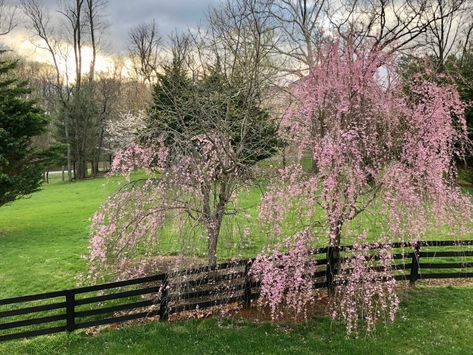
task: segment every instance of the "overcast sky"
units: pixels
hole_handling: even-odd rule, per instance
[[[181,31],[199,25],[204,18],[207,11],[211,5],[218,3],[218,0],[109,0],[108,8],[110,25],[108,31],[113,40],[118,47],[117,49],[126,47],[129,29],[139,23],[151,21],[155,19],[161,33],[165,36],[169,35],[175,30]],[[54,4],[56,0],[46,0]]]
[[[163,37],[170,35],[174,30],[183,31],[190,27],[196,27],[203,21],[210,6],[217,4],[220,0],[108,0],[107,11],[106,9],[109,26],[106,33],[109,40],[109,47],[114,51],[122,51],[127,48],[128,34],[129,29],[138,24],[155,20]],[[38,0],[54,14],[58,7],[58,0]],[[15,32],[24,32],[20,25]]]
[[[126,43],[128,39],[128,32],[131,27],[143,22],[149,22],[155,19],[160,32],[164,36],[169,36],[174,30],[183,31],[190,27],[196,27],[203,21],[210,6],[215,5],[220,0],[109,0],[108,7],[108,11],[110,26],[108,30],[110,36],[113,40],[117,49],[122,49],[126,47]],[[55,0],[44,0],[47,1],[55,2]]]

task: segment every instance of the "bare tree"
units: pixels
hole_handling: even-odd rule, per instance
[[[16,7],[10,4],[8,0],[0,0],[0,36],[6,35],[12,31],[17,25],[15,21]]]
[[[90,38],[90,43],[92,50],[92,59],[90,64],[89,75],[89,80],[92,81],[94,80],[99,37],[98,39],[98,33],[104,29],[106,25],[103,19],[103,11],[107,4],[107,0],[85,0],[85,15],[88,23],[88,27]]]
[[[473,2],[469,0],[435,0],[434,16],[435,20],[430,23],[424,34],[425,46],[428,52],[435,60],[439,71],[443,71],[446,59],[451,55],[462,55],[462,53],[468,45],[473,27]]]
[[[279,68],[292,76],[302,77],[307,74],[308,70],[312,69],[316,62],[316,53],[326,30],[324,18],[326,14],[324,10],[327,4],[327,0],[299,0],[295,1],[291,0],[262,0],[263,8],[269,18],[267,21],[273,26],[276,36],[273,45],[274,54],[283,60]]]
[[[55,80],[56,92],[62,107],[66,106],[70,96],[69,86],[67,80],[64,83],[64,77],[59,64],[60,58],[63,53],[61,43],[57,36],[55,27],[51,24],[48,12],[46,10],[37,0],[21,0],[20,4],[26,17],[30,20],[30,25],[33,32],[43,41],[44,45],[42,48],[48,51],[51,57],[55,70]],[[68,178],[70,182],[72,179],[72,156],[70,140],[70,128],[68,122],[64,122],[64,128],[67,144],[67,162]]]
[[[402,49],[417,48],[422,45],[421,37],[435,22],[443,20],[457,10],[455,6],[439,11],[439,2],[435,0],[409,0],[400,2],[395,0],[346,0],[339,6],[330,6],[327,17],[337,33],[355,46],[368,43],[375,49],[381,49],[393,53]]]
[[[61,26],[53,26],[48,11],[42,6],[38,0],[21,0],[21,5],[25,14],[29,20],[34,34],[42,40],[44,47],[50,54],[56,70],[56,82],[58,95],[61,104],[58,110],[61,114],[62,123],[64,130],[65,140],[68,145],[68,167],[70,172],[73,157],[74,163],[74,176],[79,179],[85,178],[87,174],[87,154],[90,150],[89,144],[96,141],[95,137],[100,135],[101,128],[91,123],[96,122],[96,117],[88,117],[96,114],[87,100],[94,97],[90,95],[94,90],[93,85],[97,52],[97,31],[103,28],[104,23],[101,14],[106,4],[105,0],[62,0],[58,11],[64,21]],[[89,40],[93,53],[89,69],[89,84],[84,93],[81,93],[83,72],[83,51]],[[59,63],[66,55],[65,47],[71,48],[74,56],[74,67],[75,77],[73,82],[69,82],[68,71],[62,69]]]
[[[162,41],[155,20],[151,21],[153,22],[140,24],[132,28],[129,33],[129,42],[130,40],[129,50],[130,56],[132,60],[135,73],[145,81],[145,82],[152,83],[156,77],[158,68],[159,54],[159,49]]]
[[[94,98],[97,102],[98,108],[97,125],[98,131],[97,142],[92,147],[92,151],[91,155],[92,161],[92,172],[93,176],[97,176],[99,169],[99,162],[103,152],[107,124],[120,114],[120,101],[122,94],[122,85],[123,81],[120,75],[109,76],[101,75],[96,83]]]
[[[63,0],[61,8],[59,11],[64,17],[68,25],[67,29],[71,31],[72,35],[72,43],[74,52],[75,66],[75,87],[80,89],[82,77],[82,54],[83,42],[84,22],[82,17],[84,9],[84,0],[75,0],[71,1]]]

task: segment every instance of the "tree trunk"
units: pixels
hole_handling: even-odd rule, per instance
[[[287,150],[285,146],[282,150],[282,167],[285,169],[287,166]]]
[[[333,281],[333,280],[339,271],[340,265],[340,251],[341,231],[343,223],[340,221],[336,221],[330,224],[329,230],[329,234],[331,251],[331,255],[328,260],[331,264],[329,269],[331,273],[330,280]],[[329,282],[328,289],[329,296],[333,296],[335,293],[335,284],[332,282]]]
[[[65,167],[63,166],[61,167],[62,171],[62,182],[65,182]]]
[[[208,261],[210,266],[215,266],[217,263],[217,247],[218,239],[220,231],[221,223],[221,219],[220,221],[214,218],[207,223],[208,241]]]
[[[317,175],[319,173],[319,169],[317,163],[313,157],[311,157],[311,171],[312,175]]]
[[[69,123],[65,122],[65,133],[67,144],[67,162],[68,178],[69,182],[71,182],[73,177],[72,178],[72,174],[71,170],[72,168],[71,159],[71,153],[70,138],[68,124]]]
[[[219,188],[218,202],[215,208],[215,213],[213,217],[208,219],[207,227],[208,231],[208,255],[209,263],[212,267],[217,264],[217,244],[227,202],[228,202],[228,194],[229,194],[227,181],[223,178]],[[204,197],[205,202],[209,201],[210,191],[208,189],[208,195]]]

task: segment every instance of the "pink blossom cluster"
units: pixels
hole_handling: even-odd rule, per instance
[[[251,269],[251,273],[256,279],[261,281],[261,286],[259,302],[259,306],[269,306],[272,318],[275,319],[283,315],[286,308],[294,311],[296,315],[302,315],[306,316],[307,305],[314,300],[313,287],[313,274],[315,270],[316,263],[311,256],[309,249],[309,242],[313,239],[309,231],[305,230],[294,237],[288,239],[283,243],[278,245],[269,253],[262,254],[257,257]]]
[[[89,254],[90,276],[95,279],[104,276],[120,277],[124,274],[121,265],[129,265],[128,261],[139,259],[155,253],[164,227],[170,227],[177,231],[181,240],[186,240],[186,233],[201,233],[202,229],[210,236],[219,234],[223,210],[212,196],[222,186],[217,183],[219,178],[231,163],[229,157],[231,149],[213,134],[193,137],[186,152],[177,150],[172,157],[162,138],[157,144],[144,147],[134,145],[116,154],[111,172],[121,174],[129,178],[132,171],[138,168],[144,168],[153,173],[148,179],[131,181],[107,199],[93,218],[90,230],[90,250]],[[224,202],[234,197],[234,190],[225,189]],[[146,265],[133,268],[135,276],[141,276]]]
[[[153,165],[153,163],[156,158],[155,150],[151,148],[144,147],[134,144],[126,148],[119,150],[115,153],[111,168],[111,173],[114,174],[124,175],[129,179],[131,173],[138,169],[150,169]]]
[[[151,250],[157,243],[159,231],[164,227],[166,209],[171,207],[167,201],[167,195],[158,181],[149,178],[142,185],[133,184],[127,189],[118,192],[109,197],[93,217],[90,229],[89,263],[90,277],[97,279],[108,273],[115,274],[119,268],[116,268],[122,260],[133,259],[136,255],[137,250],[144,247]]]
[[[300,222],[304,223],[306,220],[311,218],[316,214],[317,200],[320,196],[318,189],[318,177],[305,174],[300,164],[293,164],[278,171],[278,177],[279,183],[274,184],[269,187],[269,191],[265,193],[262,199],[259,211],[259,218],[270,230],[271,235],[278,237],[282,236],[284,222],[291,216],[298,216],[294,219],[290,219],[295,228],[301,227],[295,223]],[[286,227],[286,233],[288,228]]]
[[[465,234],[473,223],[473,207],[470,199],[455,185],[456,173],[455,160],[462,158],[469,143],[463,106],[455,87],[427,81],[422,75],[406,84],[399,79],[395,60],[381,52],[332,43],[320,49],[318,63],[308,76],[293,86],[294,103],[281,122],[288,132],[301,160],[308,152],[317,169],[316,173],[304,173],[299,162],[282,170],[263,198],[259,217],[276,236],[284,232],[296,233],[310,226],[313,235],[325,235],[330,245],[339,246],[344,236],[350,237],[349,223],[363,214],[376,213],[371,228],[367,230],[371,238],[378,239],[385,235],[389,242],[403,240],[418,241],[430,228],[448,226],[449,232],[457,236]],[[352,292],[351,297],[343,299],[346,304],[338,306],[338,314],[344,309],[342,318],[351,322],[348,329],[354,330],[354,315],[346,314],[372,307],[372,301],[387,291],[378,283],[373,290],[354,286],[346,292]],[[378,280],[378,276],[360,260],[356,267],[359,272],[348,285],[363,284],[365,279]],[[391,307],[392,315],[398,307],[390,291],[384,297],[386,307]],[[366,324],[370,330],[377,317],[371,315]],[[392,280],[388,280],[387,287],[391,287]]]
[[[360,236],[347,257],[342,263],[334,281],[337,285],[335,296],[331,301],[333,305],[331,314],[332,318],[342,320],[346,325],[347,334],[358,333],[363,327],[368,332],[373,331],[378,321],[383,318],[393,321],[399,309],[399,299],[396,293],[396,283],[392,273],[392,252],[389,244],[378,243],[369,245],[365,235]],[[375,246],[377,254],[370,253]]]
[[[464,109],[455,88],[426,81],[420,77],[408,84],[408,88],[397,79],[395,62],[380,52],[358,50],[335,43],[324,47],[320,53],[318,66],[304,79],[294,86],[295,103],[284,118],[283,123],[291,133],[294,144],[298,146],[300,159],[308,150],[318,170],[316,175],[304,174],[299,164],[291,165],[283,171],[263,199],[260,218],[273,228],[275,234],[280,235],[287,217],[291,213],[315,220],[318,205],[326,212],[327,235],[332,246],[339,244],[343,226],[378,201],[385,202],[379,212],[385,216],[383,228],[388,228],[391,238],[405,238],[418,239],[432,225],[448,224],[452,228],[464,231],[472,220],[472,206],[470,201],[454,183],[456,176],[455,159],[463,156],[468,143]]]

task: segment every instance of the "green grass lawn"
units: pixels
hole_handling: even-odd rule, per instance
[[[276,325],[233,319],[213,319],[173,322],[165,324],[157,322],[138,326],[124,326],[118,330],[106,330],[96,336],[88,336],[83,333],[63,334],[38,338],[30,340],[0,344],[0,353],[7,354],[430,354],[473,354],[473,288],[456,288],[444,287],[433,289],[420,289],[404,294],[401,311],[395,323],[379,327],[373,335],[356,338],[346,338],[343,326],[326,318],[316,318],[303,325]]]
[[[258,353],[268,354],[279,353],[440,353],[473,354],[473,288],[440,288],[418,290],[405,295],[401,316],[394,325],[381,329],[372,337],[356,339],[346,339],[343,327],[326,319],[317,319],[304,326],[279,326],[246,322],[214,319],[165,324],[155,323],[143,326],[126,326],[118,331],[107,331],[97,337],[88,337],[81,333],[43,337],[27,341],[19,341],[0,344],[0,354],[67,353],[89,354],[182,353],[216,354],[233,353],[249,354]],[[0,298],[57,290],[77,286],[76,276],[86,270],[86,261],[80,257],[87,254],[89,219],[104,200],[123,181],[117,178],[109,179],[104,178],[73,183],[63,183],[55,179],[41,191],[28,198],[0,208]],[[242,244],[236,248],[241,256],[255,255],[263,246],[264,235],[258,234],[257,207],[260,197],[260,191],[255,187],[243,192],[240,196],[241,203],[251,216],[252,226],[256,232],[250,239],[242,241],[224,237],[220,244],[219,254],[223,257],[229,257],[227,250],[232,250],[236,243]],[[177,251],[170,232],[163,237],[162,252],[171,254]],[[238,224],[243,225],[247,220],[241,219]]]
[[[0,208],[0,298],[74,287],[77,283],[76,276],[86,269],[86,262],[80,257],[87,253],[88,237],[88,228],[91,216],[110,192],[116,188],[116,180],[97,179],[75,183],[63,183],[57,181],[45,186],[43,190],[34,194],[29,198],[18,200],[12,204]]]

